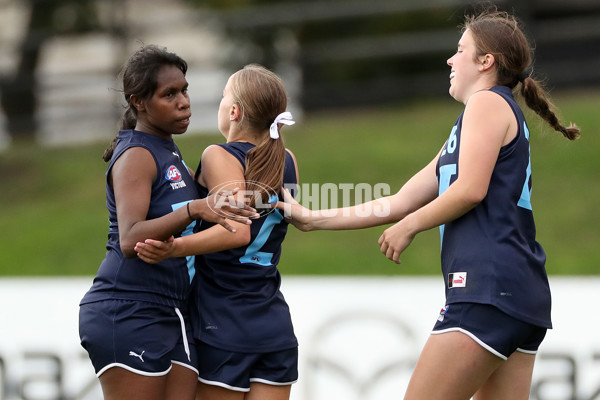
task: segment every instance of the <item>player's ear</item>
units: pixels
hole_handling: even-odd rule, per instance
[[[238,121],[242,119],[243,113],[243,112],[240,106],[236,103],[235,103],[231,106],[229,114],[231,122],[232,121]]]
[[[495,63],[495,56],[489,53],[479,57],[479,60],[481,64],[481,71],[485,71],[492,67]]]
[[[131,103],[136,109],[139,112],[145,111],[145,105],[143,99],[141,99],[134,95],[131,95],[130,97],[130,101]]]

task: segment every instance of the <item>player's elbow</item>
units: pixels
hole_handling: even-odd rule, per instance
[[[123,223],[119,228],[119,243],[122,254],[127,258],[133,258],[137,256],[137,252],[134,249],[136,245],[140,238],[135,237],[132,233],[132,227],[127,227]]]
[[[489,184],[484,183],[472,180],[462,179],[459,178],[454,184],[450,186],[464,205],[469,207],[473,207],[480,203],[487,195]]]
[[[134,250],[135,244],[134,242],[130,244],[126,242],[121,242],[120,245],[121,251],[126,258],[133,258],[137,256],[137,252]]]
[[[480,203],[486,197],[487,193],[487,187],[483,188],[474,187],[470,187],[469,189],[463,192],[462,198],[466,205],[473,207]]]
[[[239,224],[235,224],[236,232],[227,232],[226,241],[226,248],[236,248],[246,246],[250,243],[251,239],[251,234],[249,226]]]
[[[235,233],[233,233],[233,239],[235,246],[236,247],[240,247],[245,246],[249,244],[251,240],[251,234],[250,229],[237,229]]]

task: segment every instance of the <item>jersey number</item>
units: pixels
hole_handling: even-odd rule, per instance
[[[259,250],[263,247],[270,235],[275,225],[279,224],[284,217],[276,210],[267,216],[267,217],[254,241],[249,245],[244,255],[240,259],[240,263],[251,263],[263,266],[271,266],[273,253],[260,252]]]

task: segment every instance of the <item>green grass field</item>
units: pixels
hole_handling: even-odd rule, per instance
[[[23,142],[0,154],[0,187],[1,191],[0,204],[0,276],[28,276],[93,275],[103,257],[108,224],[105,206],[104,175],[106,166],[100,155],[113,136],[110,131],[104,143],[66,148],[43,148]],[[427,163],[441,147],[462,107],[456,101],[435,99],[373,109],[329,111],[325,113],[307,115],[293,127],[282,129],[286,143],[298,158],[301,183],[388,183],[394,192],[414,173]],[[532,131],[533,193],[532,199],[540,241],[548,254],[547,268],[551,275],[587,275],[600,273],[600,213],[597,209],[600,196],[600,163],[596,155],[600,149],[600,93],[561,93],[553,97],[563,117],[579,124],[582,129],[582,139],[571,143],[541,123],[537,117],[529,116],[528,121]],[[439,273],[439,237],[437,229],[420,234],[403,255],[401,265],[394,264],[380,254],[377,240],[385,226],[358,231],[301,233],[292,227],[285,242],[280,267],[283,274],[368,275],[435,274]],[[204,148],[209,144],[222,141],[220,134],[188,134],[176,139],[188,165],[195,167]]]

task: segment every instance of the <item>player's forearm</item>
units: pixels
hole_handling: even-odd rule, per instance
[[[312,230],[345,230],[362,229],[394,222],[395,218],[400,218],[403,216],[398,213],[392,213],[390,200],[388,196],[378,199],[354,206],[334,209],[321,210],[312,212],[311,223]]]
[[[195,234],[182,237],[175,239],[175,245],[171,257],[179,257],[204,254],[226,250],[243,246],[248,244],[250,239],[250,232],[249,227],[238,224],[236,226],[237,231],[234,233],[228,231],[219,225],[213,227]]]
[[[155,219],[139,221],[128,229],[121,229],[121,225],[119,231],[121,248],[124,255],[129,258],[137,256],[134,248],[137,242],[142,242],[146,239],[153,239],[163,241],[176,233],[181,231],[187,227],[192,221],[187,214],[187,210],[183,207],[171,213]]]
[[[453,184],[444,193],[433,201],[407,216],[406,218],[410,220],[410,224],[413,228],[415,234],[443,225],[460,217],[475,207],[481,200],[472,196],[468,196],[460,189],[460,184]]]

